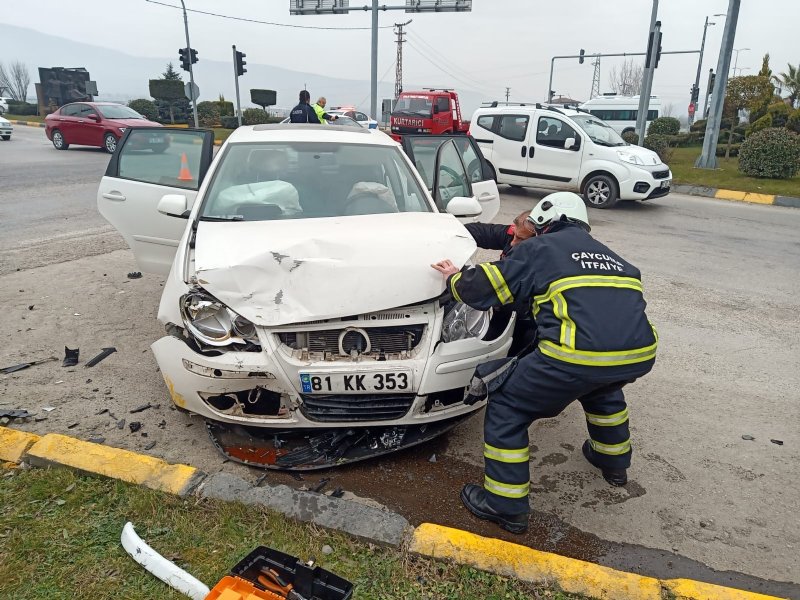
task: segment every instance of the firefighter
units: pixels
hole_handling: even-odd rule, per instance
[[[320,97],[317,102],[312,107],[320,123],[324,124],[328,121],[332,121],[338,119],[338,115],[332,115],[324,111],[327,102],[325,97]]]
[[[301,90],[299,93],[299,104],[294,107],[290,113],[290,123],[310,123],[315,124],[320,122],[313,107],[309,104],[310,100],[310,93],[306,90]]]
[[[625,485],[632,452],[623,386],[651,371],[656,356],[657,334],[647,319],[639,269],[590,236],[588,217],[582,198],[570,192],[560,192],[547,196],[537,204],[528,218],[537,236],[514,247],[505,259],[459,270],[448,259],[432,266],[447,277],[447,287],[454,297],[477,309],[508,305],[522,299],[529,303],[537,325],[538,348],[522,358],[505,359],[478,366],[472,389],[484,389],[489,398],[484,423],[485,485],[467,484],[461,492],[462,503],[478,518],[489,520],[516,534],[527,530],[529,513],[529,426],[538,419],[555,417],[577,398],[584,408],[589,436],[581,450],[590,464],[599,469],[608,483],[617,486]]]

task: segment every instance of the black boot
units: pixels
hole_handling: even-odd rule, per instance
[[[524,533],[528,527],[529,512],[515,515],[509,515],[497,512],[489,506],[486,497],[486,491],[481,486],[474,484],[467,484],[462,490],[461,495],[461,499],[465,506],[478,518],[491,521],[498,524],[503,528],[513,533]]]
[[[591,446],[590,440],[586,440],[583,445],[582,450],[585,457],[590,464],[599,469],[600,469],[605,480],[610,484],[617,487],[624,486],[627,482],[627,469],[608,469],[603,467],[597,460],[595,451]]]

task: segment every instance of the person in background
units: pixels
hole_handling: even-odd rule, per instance
[[[329,114],[324,110],[327,102],[325,97],[320,97],[317,102],[317,103],[312,106],[320,123],[324,123],[338,119],[338,116]]]
[[[310,123],[312,124],[319,123],[319,119],[314,109],[310,104],[310,93],[306,90],[301,90],[299,93],[299,104],[294,107],[290,113],[290,123]]]

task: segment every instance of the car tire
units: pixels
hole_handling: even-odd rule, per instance
[[[109,132],[104,135],[103,140],[103,150],[112,155],[116,149],[118,138],[112,133]]]
[[[615,205],[619,198],[618,186],[616,181],[611,176],[598,174],[591,177],[585,182],[583,193],[584,200],[589,207],[601,209],[606,209]]]
[[[65,141],[62,133],[58,129],[54,129],[52,133],[51,137],[54,147],[58,150],[66,150],[69,148],[69,144]]]

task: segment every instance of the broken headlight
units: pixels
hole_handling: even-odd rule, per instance
[[[456,303],[445,315],[443,322],[441,340],[447,343],[458,340],[470,338],[482,338],[486,333],[488,329],[492,314],[491,310],[485,311],[480,311],[462,303]]]
[[[259,344],[255,325],[247,319],[236,313],[219,301],[202,290],[197,290],[189,293],[181,297],[180,304],[181,313],[185,327],[200,343],[212,346],[225,346],[237,343],[244,344],[248,342]]]

